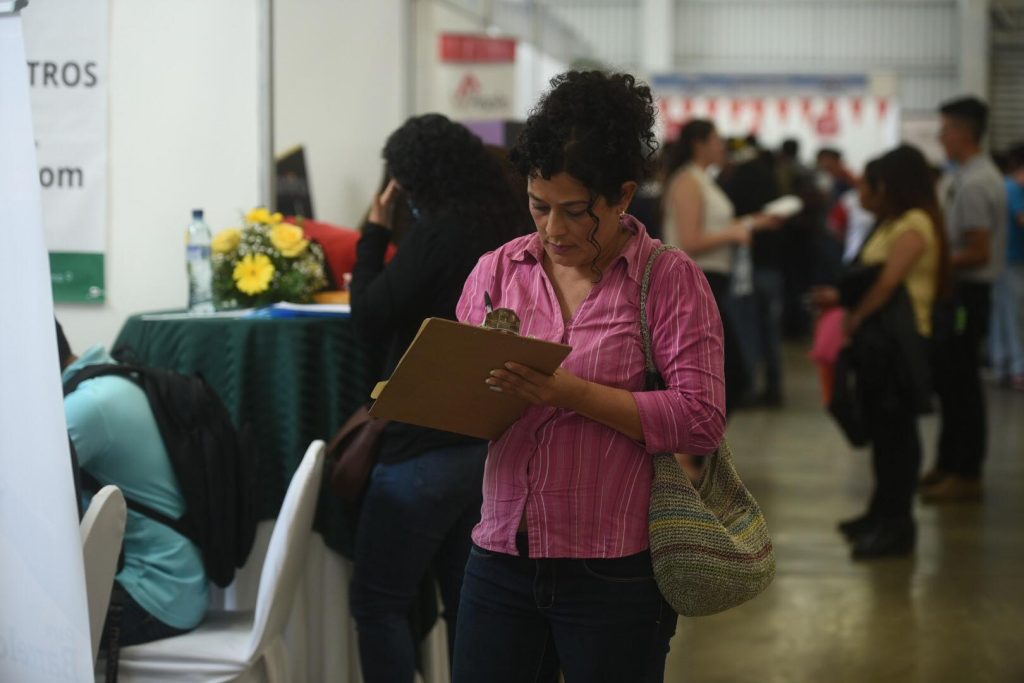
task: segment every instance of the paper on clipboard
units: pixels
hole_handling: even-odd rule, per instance
[[[489,372],[512,361],[549,374],[554,372],[571,351],[572,347],[437,318],[428,318],[423,324],[389,380],[378,384],[371,397],[377,400],[369,411],[372,416],[491,440],[495,440],[522,415],[528,403],[510,395],[490,390],[485,382]]]

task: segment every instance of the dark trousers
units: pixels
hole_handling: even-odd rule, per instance
[[[991,305],[991,285],[982,283],[958,282],[955,287],[953,304],[937,316],[934,362],[934,384],[939,397],[942,417],[938,449],[937,470],[970,478],[980,477],[987,446],[987,431],[985,401],[980,372],[982,340],[988,328]]]
[[[869,412],[869,429],[872,440],[872,460],[875,479],[875,485],[868,513],[877,519],[894,519],[911,516],[913,498],[916,490],[922,458],[922,450],[916,416],[909,411],[894,413],[890,411],[876,410]]]
[[[723,326],[724,348],[724,368],[726,391],[726,408],[727,414],[740,404],[749,389],[750,381],[749,373],[740,341],[733,311],[730,305],[730,276],[713,272],[704,272],[717,305]]]
[[[118,630],[117,640],[119,647],[143,644],[157,640],[184,634],[188,632],[168,625],[156,618],[131,597],[132,596],[115,580],[111,595],[111,604],[104,627],[100,645],[101,652],[106,652],[114,630]]]
[[[464,570],[471,543],[470,534],[480,515],[482,483],[486,444],[432,450],[400,463],[379,463],[374,470],[361,508],[355,551],[350,603],[357,628],[361,670],[366,683],[410,683],[414,680],[418,640],[410,618],[422,581],[432,569],[438,581],[449,635],[449,655],[452,651]]]
[[[452,683],[549,683],[557,680],[559,668],[569,683],[662,683],[670,639],[675,632],[677,615],[662,597],[655,582],[649,552],[616,559],[586,560],[558,559],[532,559],[491,552],[474,546],[467,566],[460,609]]]
[[[781,349],[782,319],[785,289],[784,279],[781,270],[754,268],[754,297],[756,309],[757,329],[757,357],[764,369],[765,393],[770,396],[780,396],[782,389],[782,353]]]

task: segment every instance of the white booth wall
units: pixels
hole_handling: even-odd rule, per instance
[[[184,267],[184,233],[192,208],[204,208],[211,226],[224,226],[237,219],[238,211],[253,206],[259,198],[258,61],[258,28],[261,3],[256,0],[223,0],[213,3],[197,0],[110,0],[109,117],[109,217],[106,260],[106,302],[102,304],[58,304],[55,309],[76,352],[98,342],[110,345],[127,316],[135,312],[184,306],[187,288]]]
[[[102,304],[60,304],[55,308],[75,351],[97,342],[111,345],[126,317],[136,312],[184,307],[187,295],[184,261],[184,233],[192,208],[203,208],[213,231],[239,223],[240,213],[260,203],[261,134],[259,75],[261,26],[268,4],[263,0],[146,0],[110,0],[109,121],[109,218],[106,259],[106,301]],[[401,0],[322,2],[315,0],[275,2],[276,67],[275,152],[299,143],[306,144],[318,218],[351,226],[362,215],[380,175],[380,146],[405,115],[406,66],[400,34],[406,3]]]
[[[188,297],[184,265],[184,233],[192,208],[203,208],[213,231],[238,224],[241,213],[261,202],[261,151],[260,34],[269,4],[266,0],[150,0],[145,3],[109,0],[109,217],[106,258],[106,301],[101,304],[57,304],[56,311],[75,351],[96,343],[112,344],[125,319],[134,313],[183,307]],[[340,225],[356,227],[376,188],[383,167],[380,152],[386,138],[409,114],[430,111],[432,79],[425,56],[436,53],[438,34],[448,31],[483,32],[487,27],[479,19],[436,0],[321,1],[293,0],[273,3],[273,152],[280,153],[300,144],[304,145],[316,218]],[[516,112],[524,117],[552,76],[567,67],[562,61],[521,42],[516,68]]]
[[[356,228],[380,181],[383,164],[380,153],[387,136],[402,123],[408,110],[407,50],[409,44],[406,1],[390,0],[326,2],[322,0],[292,0],[274,3],[274,147],[277,154],[297,145],[304,145],[314,210],[316,219]]]

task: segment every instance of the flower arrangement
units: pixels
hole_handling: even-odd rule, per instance
[[[301,227],[284,222],[281,213],[271,214],[266,208],[260,207],[245,214],[243,227],[226,229],[215,235],[212,242],[213,288],[217,308],[256,307],[282,301],[307,304],[327,284],[324,254],[320,245],[307,239]]]

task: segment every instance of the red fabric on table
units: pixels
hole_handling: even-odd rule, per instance
[[[327,263],[339,289],[343,287],[343,276],[353,271],[356,260],[356,248],[361,234],[356,230],[324,222],[302,219],[301,225],[307,237],[319,243],[324,250]],[[396,251],[396,247],[392,243],[387,252],[386,261],[390,261]],[[300,224],[295,217],[288,217],[284,220],[294,224]]]

